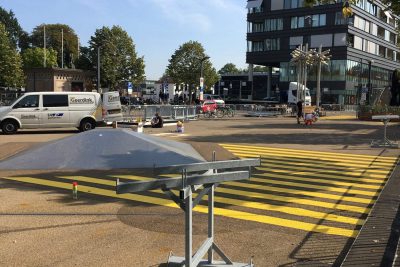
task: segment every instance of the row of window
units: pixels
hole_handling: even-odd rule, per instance
[[[247,31],[248,33],[259,32],[267,32],[272,31],[283,30],[283,19],[279,18],[281,19],[267,19],[263,22],[248,22],[248,27]]]
[[[358,16],[354,16],[352,23],[354,27],[378,37],[394,44],[396,43],[396,34],[387,30],[382,27],[379,26],[374,23],[372,23]]]
[[[394,50],[381,45],[379,45],[371,41],[362,38],[358,36],[350,35],[349,33],[348,38],[348,46],[356,48],[356,49],[364,51],[391,60],[400,62],[400,58]]]
[[[280,39],[278,38],[274,39],[266,39],[262,41],[248,41],[247,50],[249,52],[254,52],[273,51],[280,50]]]
[[[308,27],[316,27],[325,26],[326,24],[326,14],[314,14],[314,15],[298,17],[292,17],[291,20],[291,29],[294,29]]]
[[[68,95],[43,95],[43,107],[67,107],[69,106]],[[25,97],[18,102],[14,107],[15,108],[33,108],[33,107],[37,108],[39,105],[39,95],[31,95]]]
[[[321,81],[348,81],[353,82],[356,84],[368,84],[369,69],[368,62],[364,61],[362,63],[361,60],[358,62],[350,60],[331,60],[327,65],[322,65],[321,76]],[[374,87],[389,86],[391,79],[391,71],[379,67],[371,66],[371,82]],[[288,62],[280,62],[280,82],[297,81],[297,75],[296,66]],[[309,67],[307,71],[308,81],[317,81],[317,68]]]

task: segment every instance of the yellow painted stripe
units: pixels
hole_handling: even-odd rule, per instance
[[[326,234],[343,236],[355,238],[359,232],[357,230],[353,230],[327,226],[286,219],[278,218],[270,216],[254,214],[251,213],[233,210],[229,210],[222,208],[214,208],[215,215],[225,216],[226,217],[257,222],[267,224],[302,230],[322,233]],[[111,197],[120,199],[124,199],[170,207],[179,208],[173,201],[165,199],[133,194],[125,194],[117,195],[114,191],[81,185],[79,187],[79,191],[92,194]],[[10,178],[9,177],[5,179],[27,183],[36,184],[65,189],[71,189],[71,185],[69,183],[65,183],[34,178],[23,178],[21,179],[16,177]],[[194,211],[204,213],[208,213],[208,206],[197,205]]]
[[[311,196],[311,197],[329,199],[339,201],[346,201],[350,202],[367,204],[371,204],[373,200],[370,198],[351,197],[347,196],[337,195],[325,193],[305,191],[306,190],[301,190],[285,188],[281,188],[277,187],[254,184],[235,182],[229,182],[224,184],[243,188],[247,188],[261,190],[276,192],[294,194],[294,195]]]
[[[304,205],[320,207],[331,209],[347,211],[358,213],[363,213],[367,214],[370,210],[369,208],[350,205],[333,203],[318,201],[296,197],[291,197],[262,193],[245,191],[236,189],[217,187],[217,193],[223,193],[247,197],[251,197],[263,199],[297,204]],[[128,175],[120,175],[114,177],[117,177],[136,180],[136,176]],[[370,203],[374,203],[373,199]],[[150,177],[145,179],[151,179]]]
[[[269,147],[260,146],[242,145],[230,144],[226,144],[222,143],[224,144],[219,144],[224,147],[229,147],[245,149],[249,148],[258,149],[262,149],[266,151],[277,152],[279,152],[278,151],[291,153],[292,152],[296,153],[301,152],[306,154],[310,154],[311,153],[317,157],[319,158],[320,156],[324,155],[338,157],[343,158],[362,158],[374,160],[378,159],[381,160],[386,160],[390,162],[393,161],[397,161],[398,157],[376,156],[357,154],[347,154],[343,153],[325,152],[308,150],[292,149],[281,148]]]
[[[294,208],[290,207],[267,204],[256,202],[252,202],[241,200],[222,197],[216,196],[214,201],[221,203],[250,208],[262,210],[272,211],[284,213],[298,216],[302,216],[319,219],[320,220],[326,220],[349,224],[360,225],[364,224],[364,220],[356,218],[349,217],[336,215],[327,213],[311,211],[306,209],[300,208]],[[101,179],[84,176],[57,176],[63,179],[93,183],[113,186],[116,183],[113,181]],[[140,176],[132,176],[128,178],[135,181],[139,180],[143,181],[154,180],[154,179],[146,177]],[[160,194],[164,195],[161,190],[151,190],[150,192],[160,193]],[[198,194],[192,194],[195,196]],[[178,191],[173,191],[176,193]]]
[[[361,179],[366,179],[378,181],[383,182],[385,182],[388,176],[383,176],[379,178],[377,177],[370,177],[361,173],[352,175],[352,173],[346,172],[347,173],[342,172],[338,172],[339,175],[320,173],[317,170],[313,171],[290,171],[274,168],[273,168],[256,167],[257,170],[274,173],[288,174],[292,175],[303,176],[311,177],[324,178],[335,180],[336,179],[346,180]]]
[[[320,179],[314,178],[300,177],[289,175],[281,175],[273,173],[260,173],[254,174],[253,172],[253,177],[266,177],[281,181],[281,179],[288,180],[292,180],[306,182],[312,182],[319,183],[328,184],[336,186],[341,186],[354,187],[378,190],[382,188],[384,183],[382,181],[378,181],[379,185],[373,184],[375,185],[367,184],[361,184],[361,182],[365,182],[364,179],[357,179],[359,180],[353,179],[357,182],[351,183],[353,182],[347,182],[333,181],[330,179]],[[262,182],[263,179],[251,178],[252,181]]]
[[[267,165],[275,165],[277,164],[284,168],[294,168],[298,169],[300,167],[306,167],[314,169],[317,164],[319,169],[328,170],[343,171],[341,170],[348,171],[365,171],[365,170],[369,173],[374,173],[387,174],[388,172],[387,167],[381,168],[372,168],[368,166],[365,166],[369,168],[361,167],[359,164],[345,164],[344,166],[337,163],[332,162],[328,164],[321,162],[317,162],[311,159],[308,160],[304,159],[298,160],[285,157],[276,157],[274,158],[269,156],[267,157],[261,157],[261,163]],[[250,154],[254,156],[254,154]]]
[[[302,158],[309,159],[311,156],[319,160],[317,162],[322,160],[327,161],[340,162],[341,164],[346,163],[355,164],[363,166],[384,167],[392,167],[396,162],[396,160],[385,161],[365,159],[358,159],[354,157],[350,158],[343,158],[340,156],[323,156],[315,155],[311,152],[307,153],[289,153],[276,151],[276,152],[272,151],[268,151],[261,149],[255,149],[235,147],[223,147],[227,149],[227,150],[233,153],[237,152],[240,153],[244,153],[248,154],[253,153],[256,155],[275,156],[282,156],[294,158]]]
[[[263,179],[251,177],[250,181],[257,182],[271,184],[275,184],[281,186],[290,186],[311,189],[316,189],[326,191],[343,193],[359,195],[371,196],[375,196],[377,191],[378,190],[370,191],[366,191],[349,188],[333,187],[329,185],[318,185],[302,183],[286,181],[281,180],[267,179],[265,178]]]

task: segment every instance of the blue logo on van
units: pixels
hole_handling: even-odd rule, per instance
[[[63,117],[64,113],[49,113],[48,115],[48,119],[55,119]]]

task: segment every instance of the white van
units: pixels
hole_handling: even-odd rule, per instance
[[[296,105],[297,101],[298,103],[297,94],[298,86],[297,82],[290,82],[289,86],[288,95],[288,103],[292,105]],[[311,106],[311,98],[310,91],[309,89],[304,87],[305,86],[301,84],[300,85],[300,91],[301,89],[304,93],[304,88],[305,88],[305,106]]]
[[[103,107],[100,94],[95,92],[33,92],[25,94],[13,102],[10,106],[0,107],[0,128],[4,134],[12,134],[16,133],[18,129],[57,128],[63,128],[76,127],[81,131],[87,131],[95,128],[97,124],[103,122]]]
[[[103,93],[101,96],[103,104],[103,118],[106,122],[121,121],[123,120],[122,109],[119,92],[117,91],[108,91],[110,92]]]

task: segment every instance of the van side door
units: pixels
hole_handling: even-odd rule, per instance
[[[19,119],[21,123],[21,129],[30,128],[40,128],[41,124],[42,116],[42,112],[40,108],[40,94],[36,95],[27,95],[21,99],[12,106],[12,111],[8,114]]]
[[[73,126],[70,120],[70,116],[68,98],[68,94],[42,94],[43,103],[43,113],[42,128],[56,128],[71,127]]]

